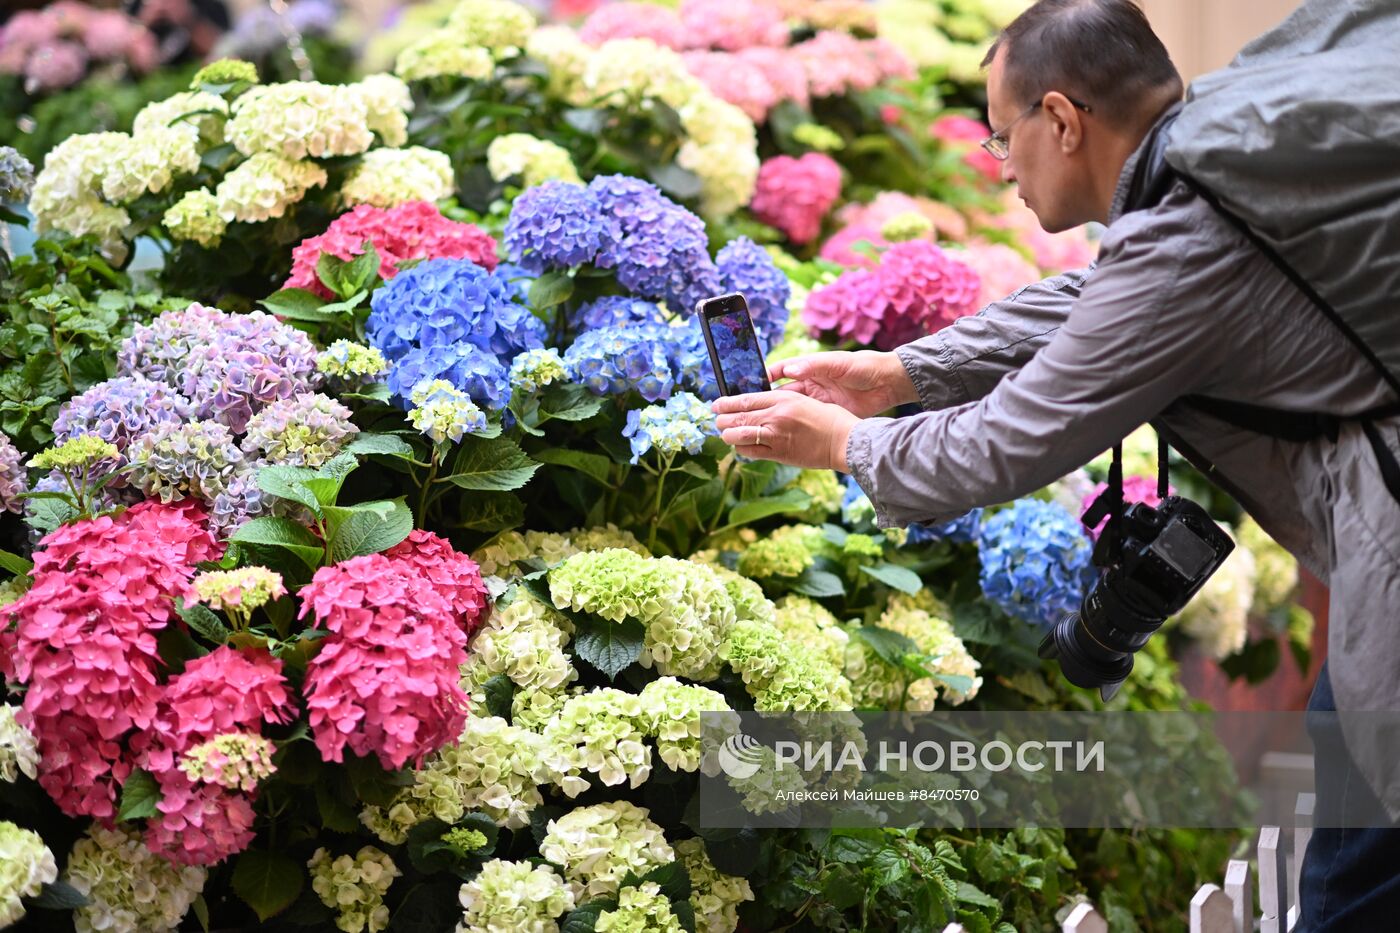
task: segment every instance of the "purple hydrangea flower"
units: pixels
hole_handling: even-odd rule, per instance
[[[164,422],[180,423],[190,419],[193,411],[191,402],[167,385],[137,375],[114,378],[97,384],[63,404],[54,422],[55,446],[83,434],[93,434],[113,444],[124,453],[135,439]],[[110,472],[126,464],[124,457],[99,472]],[[116,484],[125,484],[121,478]]]
[[[280,502],[275,497],[261,489],[256,483],[256,473],[262,463],[248,463],[229,478],[222,491],[217,494],[210,505],[210,524],[224,536],[228,536],[249,520],[272,513],[274,504]]]
[[[620,230],[616,221],[603,210],[589,189],[561,181],[550,181],[528,189],[515,200],[504,231],[505,248],[510,259],[528,271],[537,274],[549,268],[566,268],[592,262],[601,250],[620,237]]]
[[[575,328],[580,332],[607,326],[639,324],[666,325],[661,309],[655,302],[628,296],[618,295],[599,298],[580,306],[572,315]]]
[[[24,500],[20,499],[19,495],[26,491],[26,473],[23,462],[23,456],[6,435],[0,432],[0,511],[22,512]]]
[[[1021,499],[990,517],[982,526],[979,541],[982,589],[988,599],[1008,614],[1042,626],[1054,625],[1065,613],[1078,609],[1084,593],[1094,580],[1095,572],[1091,562],[1092,545],[1079,522],[1059,504],[1033,499]]]
[[[131,482],[149,496],[167,502],[194,496],[209,504],[226,490],[236,473],[246,469],[247,465],[228,427],[214,419],[181,423],[163,423],[134,441],[128,451],[131,468]]]
[[[725,292],[739,292],[745,295],[756,331],[764,348],[770,348],[781,340],[789,315],[787,305],[792,291],[788,278],[774,263],[766,251],[748,238],[739,237],[722,248],[715,260]]]

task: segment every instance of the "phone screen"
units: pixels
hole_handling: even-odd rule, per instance
[[[727,395],[764,391],[771,388],[765,363],[744,297],[735,293],[701,301],[698,307],[709,351],[721,393]]]

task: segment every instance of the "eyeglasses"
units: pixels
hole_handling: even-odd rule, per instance
[[[1010,156],[1009,141],[1007,134],[1013,126],[1033,113],[1042,106],[1043,101],[1038,100],[1027,108],[1001,130],[994,133],[981,142],[982,148],[994,158],[999,161],[1004,161]],[[1092,109],[1089,105],[1072,98],[1067,98],[1072,105],[1086,113],[1091,113]]]

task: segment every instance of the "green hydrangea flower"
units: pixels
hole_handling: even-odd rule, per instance
[[[648,559],[628,550],[615,549],[574,555],[550,572],[551,595],[557,607],[592,613],[613,623],[635,618],[645,626],[646,634],[640,662],[646,667],[655,666],[659,673],[705,681],[716,677],[715,653],[735,618],[735,607],[718,576],[703,564],[666,557]]]
[[[755,709],[765,711],[838,711],[852,709],[852,690],[841,670],[808,645],[791,641],[774,625],[757,622],[739,622],[733,626],[719,653],[741,677],[755,702]]]
[[[651,771],[651,748],[645,743],[643,706],[640,696],[613,688],[600,688],[569,699],[542,731],[546,747],[544,760],[553,781],[572,799],[592,785],[584,775],[593,774],[607,787],[627,783],[633,790],[646,781]]]
[[[464,911],[459,931],[558,931],[556,920],[574,908],[576,901],[571,889],[551,866],[494,859],[485,863],[480,872],[460,888],[460,901]]]
[[[905,211],[892,217],[883,224],[880,231],[881,237],[892,243],[928,238],[934,232],[934,224],[928,217],[916,211]]]
[[[513,531],[502,532],[472,555],[484,575],[510,578],[524,573],[516,565],[528,559],[537,559],[551,567],[580,552],[622,548],[650,558],[650,552],[631,532],[619,529],[610,523],[606,525],[587,529],[575,529],[562,533],[530,531],[524,533]]]
[[[771,748],[762,745],[756,752],[758,768],[752,775],[740,778],[725,773],[725,780],[734,791],[742,796],[741,803],[750,813],[757,814],[784,812],[794,806],[790,799],[782,799],[784,795],[796,793],[809,789],[800,769],[792,766],[780,767],[775,754]]]
[[[601,933],[682,933],[683,928],[671,909],[669,899],[660,893],[660,885],[655,882],[645,882],[638,886],[625,888],[619,893],[617,909],[604,910],[599,915],[594,929]]]
[[[674,862],[675,855],[660,826],[650,820],[648,810],[626,801],[615,801],[579,808],[549,822],[539,850],[543,859],[562,868],[577,903],[616,896],[622,879],[631,871],[640,876],[659,866]]]
[[[699,561],[706,564],[719,579],[725,588],[735,607],[736,619],[769,622],[773,620],[775,611],[773,603],[765,596],[761,586],[754,581],[719,564],[706,561]]]
[[[539,692],[560,693],[579,676],[564,649],[573,625],[561,614],[523,591],[517,591],[508,605],[495,611],[473,640],[468,661],[462,668],[462,686],[473,698],[473,708],[482,709],[486,700],[480,689],[493,676],[504,674],[516,685],[518,695]]]
[[[36,779],[39,757],[36,737],[16,719],[15,712],[19,707],[0,704],[0,781],[14,784],[20,773],[31,779]]]
[[[228,571],[208,571],[197,574],[192,582],[198,600],[215,610],[240,610],[250,612],[287,593],[281,575],[265,567],[259,566],[249,566]]]
[[[271,759],[275,749],[271,741],[259,735],[239,733],[222,734],[191,748],[181,756],[178,766],[195,783],[213,783],[231,789],[238,789],[248,793],[254,792],[260,782],[276,771]]]
[[[640,694],[641,724],[644,731],[656,740],[658,754],[671,770],[693,772],[699,768],[701,760],[702,712],[733,712],[723,695],[703,686],[684,684],[671,677],[663,677],[646,685]]]
[[[784,597],[777,603],[773,620],[775,626],[790,643],[806,645],[822,658],[839,670],[844,666],[849,636],[835,616],[815,601],[801,595],[791,594]]]
[[[737,570],[744,576],[759,579],[776,576],[785,577],[797,577],[813,564],[813,548],[817,540],[822,538],[821,530],[812,526],[802,525],[790,525],[775,529],[768,538],[756,541],[740,553]]]
[[[674,846],[678,859],[690,875],[692,886],[690,901],[695,913],[696,933],[734,933],[738,925],[738,904],[756,899],[751,886],[746,878],[724,874],[715,868],[708,855],[703,841],[697,837],[678,841]]]
[[[812,507],[797,517],[802,521],[813,524],[820,524],[835,514],[840,513],[844,492],[843,486],[833,470],[803,470],[794,482],[792,486],[808,494],[812,501]]]
[[[30,460],[29,466],[41,470],[57,470],[69,473],[82,473],[105,461],[115,461],[121,454],[115,445],[93,434],[82,434],[56,446],[46,448]]]
[[[226,231],[228,224],[219,212],[218,200],[214,193],[202,188],[187,192],[162,215],[162,223],[173,239],[195,242],[207,248],[217,247]]]
[[[478,830],[462,827],[457,827],[447,831],[440,837],[442,841],[452,848],[453,852],[460,857],[467,857],[485,847],[488,842],[486,835]]]
[[[810,122],[804,122],[793,128],[792,138],[802,145],[819,152],[832,152],[841,150],[845,147],[845,143],[839,133],[821,124]]]
[[[388,854],[372,846],[364,846],[354,856],[344,855],[332,859],[327,849],[319,847],[307,864],[311,875],[312,889],[326,906],[337,910],[336,926],[345,933],[377,933],[388,928],[389,910],[382,900],[394,880],[402,874]]]
[[[256,67],[252,63],[238,59],[226,58],[210,63],[198,71],[191,80],[190,89],[197,92],[205,84],[215,85],[233,84],[242,82],[257,85],[260,81]]]
[[[932,596],[911,597],[894,593],[876,625],[908,637],[925,657],[922,664],[936,673],[967,677],[972,685],[965,691],[957,691],[931,678],[912,678],[902,670],[886,663],[860,638],[852,637],[846,653],[845,675],[854,688],[857,707],[894,710],[925,711],[933,709],[937,701],[957,705],[975,697],[983,680],[977,673],[981,663],[972,657],[945,617],[928,610],[942,607]]]
[[[376,348],[341,339],[334,342],[317,356],[316,365],[319,372],[351,385],[359,385],[371,382],[387,373],[389,366],[382,353]]]
[[[843,558],[853,559],[858,563],[865,563],[860,558],[882,558],[884,553],[883,546],[870,535],[859,533],[850,533],[841,547],[840,553]]]
[[[177,929],[207,881],[207,869],[196,866],[178,866],[150,851],[144,844],[138,831],[121,826],[111,830],[94,823],[74,845],[65,868],[63,879],[86,897],[89,903],[74,912],[74,925],[79,931],[108,930],[117,928],[166,933]]]

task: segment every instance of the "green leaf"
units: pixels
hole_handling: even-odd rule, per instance
[[[28,906],[42,909],[70,911],[88,905],[91,901],[83,894],[65,881],[55,881],[44,885],[39,895],[28,901]]]
[[[866,643],[885,662],[897,667],[902,666],[903,657],[907,654],[920,652],[917,646],[910,638],[897,632],[874,625],[864,625],[853,629],[852,634]]]
[[[568,300],[573,295],[575,284],[573,278],[563,271],[551,271],[543,274],[534,280],[529,287],[527,295],[527,303],[532,309],[543,310],[560,304]]]
[[[413,529],[413,514],[401,498],[392,501],[386,500],[358,504],[347,508],[327,506],[325,512],[335,529],[330,535],[329,550],[333,561],[338,562],[353,557],[382,552],[404,540]]]
[[[602,912],[616,909],[618,903],[614,900],[598,900],[588,902],[577,907],[566,915],[561,926],[561,933],[594,933],[599,916]]]
[[[837,525],[828,523],[822,525],[824,536],[827,541],[839,548],[843,548],[846,544],[849,536],[847,530]]]
[[[410,459],[415,457],[413,447],[397,435],[371,432],[363,432],[356,435],[345,448],[347,452],[359,455],[384,455]]]
[[[20,577],[28,576],[33,567],[32,562],[8,551],[0,549],[0,567]]]
[[[793,585],[794,591],[809,596],[817,598],[839,596],[845,594],[845,586],[841,579],[834,574],[812,567],[808,567]]]
[[[157,805],[161,798],[158,785],[154,777],[147,771],[140,769],[134,769],[122,785],[121,798],[118,813],[118,822],[152,817],[157,814]]]
[[[488,440],[464,438],[454,465],[452,474],[446,479],[461,488],[484,491],[511,491],[525,486],[540,465],[531,460],[513,440],[502,438]]]
[[[200,604],[182,605],[177,601],[177,611],[182,620],[197,633],[216,644],[224,644],[232,633],[213,611],[206,606]]]
[[[524,508],[518,496],[507,492],[488,492],[475,495],[462,497],[460,526],[467,529],[490,533],[517,528],[524,522]]]
[[[444,822],[435,818],[418,823],[408,831],[406,845],[410,860],[415,869],[426,874],[430,874],[450,868],[457,860],[455,852],[441,837],[450,827]]]
[[[919,593],[923,588],[923,583],[918,574],[907,568],[894,564],[885,563],[875,566],[861,566],[860,571],[879,580],[894,589],[911,595]]]
[[[203,933],[209,933],[210,927],[210,918],[208,905],[202,893],[195,898],[192,904],[192,909],[199,923]]]
[[[550,418],[567,421],[581,421],[594,416],[601,410],[604,404],[604,399],[594,394],[584,387],[576,384],[564,384],[547,387],[540,400],[539,411],[542,418]]]
[[[513,697],[515,690],[515,685],[506,674],[496,674],[485,681],[482,686],[489,715],[503,719],[509,722],[511,718]]]
[[[317,516],[321,516],[321,503],[315,493],[306,486],[306,481],[316,478],[316,472],[308,468],[285,466],[267,466],[259,470],[256,476],[257,487],[269,494],[305,505]]]
[[[654,868],[638,879],[638,883],[654,882],[659,885],[661,893],[674,902],[688,899],[692,892],[692,880],[684,865],[679,862],[672,862]]]
[[[630,618],[618,623],[584,616],[576,624],[574,644],[578,657],[606,675],[611,680],[625,668],[639,660],[644,644],[645,630],[641,623]]]
[[[289,519],[265,516],[254,519],[239,527],[232,537],[231,541],[280,547],[292,553],[312,569],[319,567],[324,553],[322,545],[309,529]]]
[[[354,833],[361,829],[357,809],[344,801],[336,794],[335,789],[330,782],[323,780],[315,783],[314,790],[318,812],[324,828],[335,832]]]
[[[343,285],[340,295],[350,303],[355,294],[367,291],[379,274],[380,259],[372,242],[366,239],[363,244],[363,253],[356,257],[341,269]]]
[[[286,288],[274,293],[259,302],[268,312],[287,319],[319,322],[326,320],[327,316],[322,310],[324,302],[322,298],[310,291],[298,288]]]
[[[604,455],[563,448],[550,448],[533,453],[533,459],[542,463],[567,467],[582,472],[603,485],[608,485],[611,477],[611,460]]]
[[[674,162],[665,165],[648,167],[647,172],[653,182],[664,191],[679,200],[689,200],[699,197],[703,189],[703,183],[697,174],[681,167]]]
[[[973,678],[965,675],[928,671],[930,678],[943,684],[947,689],[960,694],[966,694],[971,690],[973,683]]]
[[[282,853],[248,849],[238,856],[232,876],[232,887],[242,900],[252,908],[263,922],[283,911],[296,900],[304,884],[304,870],[297,861]]]
[[[754,499],[739,503],[729,512],[728,527],[734,527],[749,524],[770,516],[784,513],[804,511],[811,507],[811,497],[800,489],[789,489],[777,495]]]

